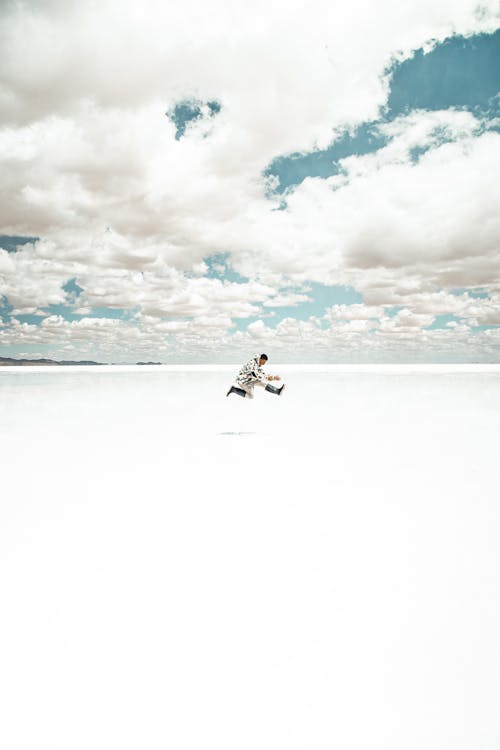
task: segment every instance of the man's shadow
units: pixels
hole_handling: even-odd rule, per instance
[[[254,432],[236,431],[235,431],[225,431],[227,432],[223,432],[217,433],[220,435],[254,435],[258,433]]]

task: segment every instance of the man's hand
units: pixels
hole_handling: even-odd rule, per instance
[[[279,375],[269,375],[268,378],[269,381],[275,380],[279,380],[281,379]]]

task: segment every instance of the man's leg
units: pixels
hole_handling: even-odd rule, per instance
[[[281,395],[281,393],[283,390],[286,384],[282,384],[279,388],[272,385],[268,383],[269,384],[265,385],[265,390],[272,393],[277,395]]]
[[[243,385],[238,383],[232,385],[226,395],[228,396],[233,393],[242,397],[246,397],[252,399],[253,399],[253,384],[247,384]]]
[[[284,387],[284,383],[279,387],[274,386],[272,385],[268,382],[256,381],[254,384],[263,388],[267,391],[273,393],[277,395],[281,395],[281,393]]]
[[[233,393],[242,397],[246,397],[246,393],[241,387],[234,385],[232,385],[229,389],[226,395],[226,397]]]

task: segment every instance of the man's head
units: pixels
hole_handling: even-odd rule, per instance
[[[259,360],[259,366],[263,366],[267,361],[268,360],[268,356],[265,354],[261,354]]]

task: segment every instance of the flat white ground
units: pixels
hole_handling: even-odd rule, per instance
[[[8,750],[166,750],[374,750],[497,750],[500,745],[500,544],[499,463],[500,368],[267,368],[284,376],[288,386],[282,399],[258,390],[254,402],[225,396],[234,368],[88,368],[27,371],[0,370],[0,745]]]

